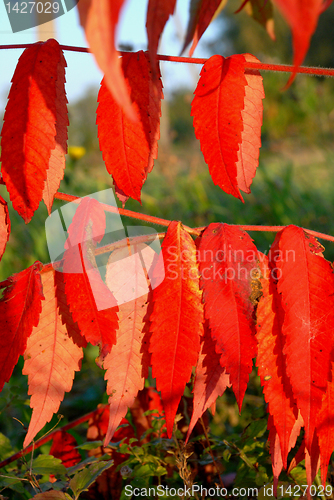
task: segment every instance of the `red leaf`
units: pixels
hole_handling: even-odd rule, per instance
[[[62,318],[62,321],[65,326],[69,335],[72,339],[78,346],[83,348],[87,347],[87,342],[81,334],[80,330],[77,323],[73,321],[69,306],[67,302],[67,299],[65,291],[64,274],[56,270],[55,273],[56,293],[57,301],[59,312]]]
[[[42,198],[51,152],[55,147],[57,108],[57,99],[56,84],[58,71],[57,70],[61,54],[58,42],[52,39],[45,42],[39,42],[28,48],[21,55],[14,74],[8,102],[5,112],[1,146],[2,175],[9,193],[14,209],[22,216],[26,223],[30,221]]]
[[[236,227],[225,224],[214,223],[209,225],[198,240],[198,255],[201,287],[203,291],[205,317],[209,322],[212,337],[216,342],[216,352],[221,355],[220,360],[221,366],[230,374],[230,378],[240,411],[252,364],[252,359],[256,354],[255,326],[253,317],[254,311],[254,306],[251,300],[253,276],[258,276],[257,250],[248,234]]]
[[[237,172],[237,183],[239,188],[246,193],[250,193],[250,186],[255,175],[259,159],[259,150],[261,146],[261,131],[263,111],[263,105],[262,100],[265,96],[264,94],[262,78],[259,71],[246,69],[244,75],[247,82],[245,89],[244,108],[241,112],[243,127],[241,134],[241,141],[238,153],[238,160],[236,164]],[[250,54],[244,54],[246,62],[259,62],[258,59]]]
[[[150,348],[152,355],[152,375],[156,378],[157,388],[161,393],[166,419],[167,433],[171,438],[175,415],[186,384],[191,376],[192,367],[196,365],[200,347],[200,337],[203,332],[203,310],[199,285],[195,245],[190,235],[185,231],[180,223],[174,221],[169,225],[167,233],[162,245],[162,251],[165,268],[165,277],[162,283],[153,290],[153,312],[150,319],[152,334]]]
[[[201,348],[196,369],[196,376],[193,391],[194,396],[193,405],[193,411],[187,434],[186,442],[187,442],[194,427],[198,420],[209,407],[214,404],[218,396],[222,396],[228,386],[230,388],[229,376],[220,363],[220,355],[215,352],[215,344],[211,337],[211,334],[207,324],[205,323],[204,334],[201,344]]]
[[[80,22],[85,30],[86,38],[97,63],[104,74],[107,86],[119,106],[123,108],[125,113],[130,120],[137,121],[137,116],[131,104],[123,76],[118,52],[115,47],[115,35],[120,13],[125,0],[80,0],[77,6],[79,11]]]
[[[325,395],[322,402],[322,406],[317,418],[316,431],[319,439],[319,443],[321,460],[321,473],[322,483],[325,487],[326,482],[328,466],[331,455],[334,449],[334,381],[333,364],[332,367],[332,375],[331,379],[328,383]]]
[[[190,15],[185,41],[182,49],[182,53],[193,39],[193,42],[188,55],[191,57],[201,37],[211,22],[225,6],[228,0],[191,0]]]
[[[34,328],[28,340],[26,349],[24,354],[25,362],[22,373],[28,376],[29,394],[31,398],[30,405],[33,410],[27,434],[24,441],[23,447],[27,446],[36,435],[58,410],[65,393],[71,390],[75,371],[79,371],[83,354],[82,349],[73,342],[61,320],[57,306],[54,271],[52,271],[41,275],[45,300],[42,305],[42,310],[38,326]]]
[[[294,61],[294,71],[290,77],[287,85],[290,85],[293,81],[296,75],[296,71],[303,61],[310,46],[310,40],[317,26],[319,16],[331,3],[324,0],[273,0],[290,26],[292,31],[293,39]]]
[[[196,137],[200,140],[202,151],[214,183],[219,185],[226,192],[242,200],[239,188],[249,194],[249,187],[255,174],[258,164],[259,148],[261,144],[260,136],[262,120],[262,101],[264,97],[262,78],[257,71],[245,70],[246,60],[257,61],[255,57],[249,54],[232,56],[225,59],[218,55],[212,56],[203,66],[192,104],[192,113]]]
[[[67,128],[69,124],[67,113],[67,100],[65,90],[65,72],[66,62],[61,50],[60,55],[60,61],[57,68],[56,95],[56,126],[55,147],[51,152],[48,170],[43,193],[43,199],[50,215],[55,194],[59,187],[61,180],[63,179],[65,166],[65,155],[67,152]]]
[[[309,453],[307,447],[305,447],[305,466],[308,486],[307,495],[308,500],[312,499],[310,488],[318,472],[320,465],[320,451],[317,437],[316,434],[314,440],[313,438],[312,447]]]
[[[107,354],[116,340],[117,318],[117,309],[115,299],[107,287],[103,282],[96,265],[94,253],[96,244],[102,240],[105,230],[105,214],[101,204],[96,200],[89,198],[83,198],[68,229],[68,238],[65,245],[66,249],[63,261],[63,267],[66,297],[73,319],[78,325],[81,333],[89,343],[100,346],[103,356]]]
[[[103,78],[98,98],[99,104],[97,111],[97,122],[100,147],[108,172],[112,175],[117,188],[122,191],[124,195],[140,201],[141,188],[146,179],[147,173],[151,171],[154,160],[157,156],[157,143],[160,133],[160,127],[162,84],[160,79],[153,85],[148,57],[141,50],[140,52],[127,54],[122,57],[122,66],[135,111],[140,116],[140,121],[135,123],[127,118],[122,110],[110,93]],[[160,75],[158,67],[156,72]]]
[[[7,202],[0,196],[0,262],[5,251],[6,245],[9,239],[9,238],[11,227],[9,215]]]
[[[141,248],[135,244],[130,248],[134,252],[129,263],[129,252],[126,247],[125,259],[123,250],[114,251],[111,255],[107,268],[106,282],[117,298],[124,299],[119,302],[119,329],[117,333],[117,341],[111,352],[106,357],[102,365],[107,371],[104,378],[108,381],[107,392],[109,396],[110,412],[108,429],[105,439],[105,447],[107,445],[128,409],[132,406],[139,390],[143,389],[145,380],[148,375],[148,346],[144,344],[145,328],[147,318],[148,288],[148,281],[144,275],[141,261],[143,252],[151,252],[156,255],[153,249],[144,245],[140,245],[147,248]],[[127,275],[121,271],[120,276],[118,267],[124,264],[128,266],[132,264],[131,269],[131,282],[124,283],[124,279]],[[130,301],[126,301],[130,286],[136,298]],[[125,289],[126,296],[122,297]]]
[[[53,439],[51,448],[49,454],[57,458],[61,459],[62,463],[66,468],[71,467],[75,465],[81,461],[81,456],[76,448],[77,444],[76,439],[72,435],[62,429],[61,431],[55,433]]]
[[[277,488],[279,476],[283,467],[282,455],[281,451],[280,440],[276,431],[272,416],[269,413],[268,418],[269,441],[270,443],[270,452],[272,460],[272,465],[274,480],[274,494],[277,498]],[[303,421],[299,411],[298,416],[295,422],[288,442],[288,449],[291,450],[296,444],[297,439],[300,433],[301,428],[303,425]],[[304,448],[302,448],[299,462],[304,459]],[[292,461],[289,466],[289,471],[297,465],[296,463],[291,467]]]
[[[280,441],[280,446],[284,468],[287,468],[287,457],[290,450],[289,446],[290,436],[298,416],[297,405],[292,393],[291,384],[286,372],[286,358],[283,351],[285,339],[282,333],[282,326],[284,319],[284,310],[271,273],[268,267],[268,257],[260,253],[261,284],[263,295],[257,307],[257,329],[258,353],[256,362],[266,402],[268,403],[268,411]]]
[[[148,40],[148,50],[152,66],[153,71],[155,68],[157,57],[157,53],[160,37],[169,18],[174,13],[176,2],[176,0],[149,0],[147,11],[146,27]]]
[[[34,326],[38,324],[39,318],[42,308],[41,302],[44,298],[42,290],[41,278],[39,272],[42,265],[37,262],[25,270],[14,275],[8,279],[9,284],[5,290],[0,301],[0,391],[2,390],[4,383],[9,381],[14,367],[17,363],[19,356],[23,354],[26,348],[27,340],[31,333]]]
[[[270,258],[272,267],[276,268],[278,281],[277,288],[282,297],[282,304],[285,313],[282,329],[285,339],[284,353],[287,361],[287,372],[290,379],[293,393],[304,421],[306,446],[310,454],[315,434],[316,420],[331,372],[331,354],[333,343],[334,311],[334,279],[332,267],[323,257],[322,252],[323,248],[316,239],[301,228],[291,225],[278,233],[272,246]]]
[[[269,436],[268,440],[270,445],[270,451],[274,481],[273,484],[274,490],[273,492],[275,497],[277,498],[277,489],[279,476],[283,468],[283,463],[281,449],[280,440],[275,427],[272,416],[269,413],[268,418],[268,424]]]

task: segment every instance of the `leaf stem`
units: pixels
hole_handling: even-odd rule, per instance
[[[245,68],[270,71],[305,74],[316,76],[325,76],[334,77],[334,69],[332,68],[309,67],[305,66],[296,67],[292,65],[276,64],[271,64],[247,62]],[[182,57],[157,54],[157,59],[163,61],[184,63],[193,64],[199,64],[203,65],[208,59],[204,58]],[[59,45],[62,50],[85,53],[90,53],[89,48],[64,45]],[[0,50],[13,49],[26,49],[35,43],[28,44],[0,45]],[[122,56],[127,53],[127,51],[119,51]]]

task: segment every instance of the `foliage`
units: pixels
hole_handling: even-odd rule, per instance
[[[58,260],[49,266],[36,262],[2,282],[3,295],[0,301],[1,387],[10,379],[20,354],[25,358],[22,374],[27,374],[32,415],[23,446],[27,447],[58,410],[65,393],[71,390],[75,371],[80,371],[84,348],[95,357],[99,367],[105,369],[109,410],[91,412],[87,435],[78,433],[80,456],[71,437],[53,435],[53,446],[16,464],[15,445],[3,434],[3,459],[9,457],[1,484],[24,498],[84,498],[93,498],[97,491],[125,498],[131,486],[156,497],[159,485],[188,488],[199,498],[196,476],[203,487],[213,485],[214,478],[239,488],[268,485],[279,491],[278,477],[297,486],[308,484],[308,497],[314,480],[320,497],[325,486],[332,449],[332,345],[334,285],[333,270],[313,232],[292,224],[271,179],[262,173],[262,182],[270,189],[270,199],[263,206],[288,222],[278,233],[268,255],[261,252],[241,227],[213,221],[224,214],[224,208],[208,199],[199,181],[195,179],[185,202],[196,204],[197,194],[207,205],[207,216],[193,229],[181,223],[143,216],[141,220],[168,225],[159,256],[149,244],[151,235],[109,241],[106,229],[112,222],[112,209],[87,196],[81,200],[58,192],[64,173],[68,123],[64,88],[66,61],[56,40],[30,45],[20,58],[14,75],[2,131],[2,179],[14,209],[28,224],[43,198],[49,214],[55,198],[78,202]],[[149,184],[159,137],[162,91],[156,51],[163,28],[176,2],[150,0],[148,10],[149,51],[119,55],[114,44],[114,35],[123,1],[93,0],[77,4],[89,45],[105,75],[98,97],[97,124],[101,153],[123,207],[130,197],[140,202],[144,183]],[[243,202],[240,190],[248,194],[258,166],[261,137],[263,91],[260,60],[248,53],[228,57],[214,56],[204,63],[192,104],[193,127],[214,184]],[[216,399],[232,390],[241,411],[248,383],[256,398],[260,389],[252,371],[254,357],[268,409],[268,423],[262,402],[242,435],[231,432],[227,439],[207,435],[206,409],[215,413]],[[292,29],[294,60],[289,86],[293,81],[304,58],[320,14],[331,3],[314,0],[309,4],[275,0]],[[212,19],[227,3],[204,0],[190,3],[192,8],[185,46],[192,41],[191,54]],[[252,0],[249,12],[273,34],[271,2],[262,13],[261,1]],[[6,196],[1,201],[0,241],[3,254],[11,231]],[[15,399],[22,421],[29,420],[20,391],[3,389],[3,403],[8,407]],[[312,84],[299,100],[305,107],[296,106],[301,124],[314,105]],[[72,149],[63,184],[71,185],[75,165],[83,151]],[[144,383],[154,377],[161,397],[144,391]],[[108,253],[105,281],[98,270],[99,254]],[[291,176],[287,168],[283,188],[288,192]],[[72,428],[83,423],[80,418],[62,428]],[[292,86],[282,99],[293,98]],[[270,447],[272,470],[266,457]],[[97,355],[86,344],[99,347]],[[265,213],[253,205],[261,219]],[[322,488],[317,474],[320,465]],[[130,275],[134,280],[124,289]],[[304,460],[306,472],[299,465]]]

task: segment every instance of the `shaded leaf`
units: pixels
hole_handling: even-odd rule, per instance
[[[57,108],[57,97],[56,84],[61,51],[58,42],[52,39],[45,42],[39,42],[26,49],[20,57],[14,74],[6,108],[2,133],[1,147],[2,175],[15,210],[22,216],[26,223],[30,221],[42,198],[51,152],[55,147]]]
[[[134,253],[130,262],[132,282],[124,284],[121,279],[117,289],[126,287],[125,293],[130,286],[136,298],[119,304],[119,329],[117,333],[117,341],[111,352],[107,355],[102,366],[107,370],[105,376],[107,383],[107,392],[109,396],[110,412],[108,428],[105,439],[105,447],[107,445],[128,409],[132,406],[139,390],[143,389],[145,380],[148,375],[148,345],[144,341],[148,302],[148,280],[143,273],[141,250],[155,254],[154,250],[144,245],[132,245],[131,249]],[[123,251],[113,252],[107,266],[106,282],[117,298],[118,295],[115,286],[118,280],[118,266],[125,262],[129,267],[128,256],[129,251],[126,247],[125,256]]]
[[[128,118],[137,122],[136,114],[132,107],[124,79],[119,58],[119,54],[115,47],[115,35],[120,13],[125,0],[80,0],[77,5],[79,12],[80,22],[84,29],[87,40],[91,51],[94,55],[98,65],[104,74],[107,86],[116,101],[123,109]]]
[[[175,415],[186,384],[190,378],[192,367],[196,365],[200,348],[200,337],[203,332],[203,309],[199,284],[195,245],[191,237],[183,228],[180,222],[172,221],[168,227],[167,233],[162,245],[162,251],[165,268],[165,277],[162,283],[153,290],[153,312],[150,318],[152,334],[150,348],[152,355],[152,375],[156,378],[157,388],[161,393],[166,419],[167,433],[171,438]]]
[[[182,50],[182,53],[193,40],[193,42],[189,52],[189,56],[191,57],[200,39],[213,19],[217,16],[227,3],[227,0],[191,0],[190,7],[190,13],[185,40]]]
[[[42,308],[42,300],[44,299],[39,271],[42,265],[38,261],[27,269],[14,275],[8,279],[8,285],[5,289],[2,297],[0,301],[0,390],[2,390],[4,383],[9,381],[14,367],[17,363],[19,356],[23,354],[26,348],[27,340],[31,333],[33,328],[37,326]]]
[[[67,113],[67,100],[65,90],[65,72],[66,62],[62,50],[60,53],[60,60],[57,69],[56,92],[56,126],[55,147],[51,152],[49,163],[49,166],[43,192],[43,199],[48,210],[50,215],[54,197],[64,176],[65,162],[65,155],[67,152],[67,128],[69,124]]]
[[[322,483],[325,487],[329,461],[334,448],[334,391],[333,363],[332,365],[332,374],[331,379],[328,383],[326,391],[322,403],[321,409],[317,417],[316,430],[318,436],[319,442],[321,462],[321,475]]]
[[[102,473],[113,465],[113,460],[105,461],[100,461],[90,465],[81,471],[76,474],[70,481],[69,486],[72,490],[76,498],[84,491],[87,491],[90,485],[94,483],[98,477]]]
[[[290,77],[288,83],[288,85],[292,83],[296,75],[296,70],[302,63],[306,55],[309,48],[311,38],[316,29],[319,16],[323,11],[324,9],[329,7],[330,3],[323,0],[273,0],[290,26],[293,38],[294,64],[294,71]]]
[[[333,347],[334,303],[334,279],[332,267],[322,256],[323,248],[316,239],[301,228],[290,225],[278,233],[272,246],[270,257],[271,265],[275,270],[278,279],[277,290],[281,294],[284,311],[284,319],[282,329],[285,339],[284,353],[287,361],[287,373],[290,379],[293,393],[304,421],[306,449],[311,453],[315,432],[316,420],[331,372],[331,354]]]
[[[271,39],[275,40],[274,26],[273,11],[273,6],[271,0],[245,0],[240,7],[236,12],[237,13],[241,11],[245,7],[246,12],[256,21],[262,25],[266,30]]]
[[[147,11],[146,26],[148,41],[148,50],[153,70],[154,72],[157,58],[157,53],[160,37],[169,18],[174,13],[176,2],[176,0],[149,0]]]
[[[113,177],[118,192],[125,198],[121,198],[122,203],[126,201],[126,197],[131,197],[139,201],[142,186],[146,179],[147,173],[152,170],[154,160],[157,156],[157,142],[160,136],[161,99],[163,98],[159,68],[156,66],[156,73],[159,79],[153,84],[149,61],[144,51],[126,54],[122,58],[122,67],[135,112],[140,120],[135,123],[127,118],[122,109],[113,97],[107,88],[105,78],[102,81],[98,97],[99,105],[97,111],[97,122],[100,147],[108,171]]]
[[[32,461],[32,469],[35,474],[45,475],[54,474],[59,474],[66,475],[66,470],[65,466],[61,462],[61,460],[50,455],[41,454]]]
[[[223,395],[227,387],[230,387],[229,376],[224,368],[220,365],[220,355],[215,352],[215,342],[212,340],[210,331],[206,322],[204,329],[204,335],[202,339],[200,352],[196,369],[196,376],[193,391],[194,396],[193,403],[193,411],[187,434],[186,442],[187,442],[194,427],[198,420],[209,407],[215,404],[217,397]]]
[[[65,244],[66,249],[63,260],[63,267],[66,297],[73,320],[78,324],[81,334],[86,340],[94,345],[100,345],[103,355],[107,354],[116,341],[117,317],[117,307],[114,297],[103,282],[95,262],[95,253],[96,244],[102,240],[105,232],[105,215],[102,205],[94,199],[86,197],[82,199],[68,229],[68,238]]]
[[[76,448],[77,442],[75,438],[70,434],[64,430],[60,430],[54,434],[50,451],[50,455],[61,460],[62,464],[67,468],[75,465],[81,461],[81,456]],[[54,472],[51,473],[54,474]]]
[[[75,371],[80,371],[80,363],[83,356],[82,349],[75,344],[69,336],[65,327],[62,323],[57,304],[55,288],[54,270],[41,275],[45,300],[42,305],[42,310],[38,325],[33,330],[28,340],[26,349],[24,354],[25,362],[22,373],[28,375],[29,395],[31,395],[30,405],[33,410],[28,430],[23,446],[26,447],[37,434],[58,410],[65,393],[71,390]]]
[[[256,347],[254,313],[254,305],[250,299],[252,295],[252,280],[258,278],[257,250],[248,234],[236,227],[218,223],[213,223],[208,226],[197,241],[200,277],[200,285],[203,292],[203,296],[205,317],[209,322],[212,337],[216,344],[215,350],[220,356],[220,364],[230,376],[230,380],[240,411],[252,366],[252,359],[256,354]]]
[[[9,215],[7,202],[0,196],[0,261],[5,251],[6,245],[9,239],[9,238],[11,227]]]
[[[260,258],[261,283],[262,295],[257,308],[257,331],[256,336],[258,343],[258,353],[256,362],[266,402],[268,403],[268,411],[270,415],[271,427],[274,427],[276,432],[272,431],[271,444],[274,448],[274,458],[277,454],[276,431],[280,442],[280,453],[282,449],[282,466],[287,467],[287,457],[290,450],[289,445],[291,433],[298,416],[298,409],[293,395],[290,381],[286,371],[286,357],[283,352],[285,341],[282,331],[282,326],[284,319],[284,310],[271,271],[268,266],[268,257],[261,253]]]
[[[258,61],[255,57],[249,54],[232,56],[225,59],[218,55],[212,56],[203,66],[193,100],[191,113],[194,118],[195,133],[200,142],[202,151],[214,183],[219,185],[226,192],[242,200],[240,189],[248,193],[250,185],[255,174],[258,163],[262,118],[262,101],[264,97],[262,78],[257,71],[245,70],[246,61]]]

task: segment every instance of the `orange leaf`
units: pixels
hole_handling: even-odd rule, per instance
[[[38,42],[24,51],[19,60],[14,74],[4,117],[1,146],[2,175],[9,193],[14,209],[22,216],[26,223],[30,221],[42,198],[51,153],[55,146],[57,111],[57,96],[56,85],[61,54],[58,42],[52,39],[45,42]]]
[[[314,446],[316,421],[331,372],[331,353],[333,346],[334,306],[334,278],[331,264],[325,260],[322,254],[323,248],[316,239],[301,228],[290,225],[278,233],[272,246],[270,255],[271,265],[275,270],[278,279],[277,290],[281,294],[284,311],[284,319],[282,329],[285,339],[284,353],[287,361],[287,373],[290,379],[293,393],[304,422],[306,448],[311,455]]]
[[[107,393],[109,397],[110,410],[108,430],[105,439],[105,447],[109,443],[115,431],[120,424],[122,418],[126,415],[128,408],[132,406],[139,390],[143,389],[145,380],[148,375],[147,353],[144,353],[148,346],[143,343],[144,334],[145,318],[147,310],[147,305],[148,295],[147,294],[130,302],[125,303],[119,306],[119,329],[117,333],[117,340],[116,344],[104,360],[103,366],[106,371],[105,378],[107,381]]]
[[[199,284],[195,245],[191,237],[183,228],[180,222],[172,221],[168,227],[167,233],[162,245],[162,250],[165,268],[165,277],[162,283],[153,290],[153,312],[150,318],[152,334],[150,348],[152,355],[152,375],[156,378],[157,388],[161,393],[166,419],[167,433],[171,438],[175,415],[186,384],[191,376],[192,367],[196,365],[200,348],[200,338],[203,332],[203,309]]]
[[[44,299],[39,271],[42,265],[37,262],[25,270],[8,278],[8,285],[5,289],[2,297],[0,301],[0,391],[2,390],[4,383],[9,381],[13,370],[18,360],[19,356],[23,354],[26,348],[27,340],[33,329],[38,323],[42,307],[41,302]]]
[[[238,160],[236,164],[237,172],[237,182],[239,189],[246,193],[250,193],[250,186],[255,175],[259,159],[259,150],[261,146],[261,133],[263,110],[263,105],[262,101],[265,97],[263,87],[262,78],[258,70],[254,70],[246,69],[244,74],[247,82],[245,89],[244,108],[241,112],[243,127],[241,134],[241,141],[238,153]],[[250,54],[244,54],[246,62],[259,62],[258,59]]]
[[[45,300],[42,305],[42,310],[38,326],[35,326],[28,340],[26,349],[24,354],[25,362],[22,373],[28,376],[29,394],[31,398],[30,405],[33,410],[27,434],[24,441],[23,447],[27,446],[36,435],[58,410],[65,393],[71,390],[75,371],[80,371],[80,362],[83,356],[82,348],[76,345],[69,336],[66,328],[62,323],[57,306],[54,271],[50,271],[41,275]]]
[[[298,416],[297,405],[292,393],[291,384],[286,372],[286,358],[283,351],[285,339],[282,333],[282,326],[284,319],[284,310],[269,268],[267,256],[260,254],[261,285],[263,294],[257,308],[257,331],[256,336],[258,343],[258,353],[256,362],[266,402],[268,403],[268,411],[280,442],[280,447],[284,468],[287,468],[287,457],[290,450],[289,446],[290,436]]]
[[[193,39],[193,42],[188,55],[191,57],[200,39],[211,22],[225,6],[228,0],[191,0],[190,9],[190,14],[185,41],[182,49],[182,53]]]
[[[142,186],[146,179],[147,173],[152,170],[154,160],[157,156],[157,144],[160,134],[160,127],[162,84],[160,79],[153,84],[148,58],[144,52],[126,54],[122,58],[122,66],[135,111],[141,120],[135,123],[127,118],[121,108],[112,96],[107,87],[103,78],[98,98],[99,104],[97,111],[97,122],[100,147],[108,171],[113,177],[115,184],[125,197],[131,197],[139,201]],[[160,77],[159,70],[157,66],[157,73]]]
[[[146,27],[148,40],[148,50],[153,70],[154,72],[157,58],[157,53],[160,37],[169,18],[174,13],[176,2],[176,0],[149,0],[147,11]]]
[[[262,78],[257,71],[245,70],[246,61],[258,61],[255,57],[249,54],[232,56],[225,59],[218,55],[212,56],[203,66],[192,104],[192,113],[196,137],[200,140],[201,148],[214,183],[219,185],[225,192],[243,200],[239,188],[249,194],[249,188],[256,171],[258,164],[262,118],[262,101],[264,97]]]
[[[145,340],[145,327],[147,319],[147,307],[149,292],[148,287],[149,283],[144,274],[141,261],[145,251],[156,255],[153,249],[144,245],[132,245],[131,250],[135,253],[130,256],[130,261],[125,257],[129,255],[128,249],[122,250],[117,250],[112,253],[107,266],[106,280],[108,287],[112,290],[115,297],[121,299],[118,303],[119,311],[119,327],[116,344],[104,360],[103,368],[107,370],[105,377],[107,381],[107,392],[109,396],[110,412],[108,429],[105,439],[105,447],[107,445],[128,409],[132,406],[139,390],[143,389],[145,380],[148,375],[148,346]],[[124,279],[127,275],[122,270],[122,263],[131,267],[131,282],[124,283]],[[127,301],[130,287],[135,299]]]
[[[272,465],[274,480],[274,494],[277,498],[277,488],[279,476],[283,467],[283,463],[281,449],[280,440],[278,435],[273,421],[273,418],[269,413],[268,418],[268,426],[269,434],[270,452],[272,461]],[[289,450],[293,449],[295,445],[301,429],[303,425],[303,421],[301,416],[299,412],[288,441],[288,448]],[[304,449],[302,449],[302,454],[300,461],[304,459]],[[290,462],[289,467],[289,472],[291,467],[292,462]],[[292,468],[298,464],[296,463]]]
[[[204,333],[201,344],[201,348],[196,369],[196,376],[193,391],[194,396],[193,403],[193,411],[187,434],[186,442],[187,442],[194,427],[198,420],[209,407],[216,402],[217,397],[222,395],[225,391],[227,387],[230,387],[229,376],[224,368],[220,365],[220,355],[215,352],[215,343],[212,339],[208,325],[205,322]]]
[[[9,238],[11,227],[9,215],[7,202],[0,196],[0,262],[1,260],[3,255]]]
[[[273,0],[290,26],[292,31],[293,39],[294,61],[294,71],[290,77],[287,85],[290,85],[293,81],[296,75],[296,71],[303,61],[306,55],[310,45],[310,40],[317,26],[319,15],[327,8],[328,8],[331,2],[326,2],[326,0]]]
[[[123,108],[125,113],[130,120],[137,121],[137,116],[131,105],[124,79],[119,58],[119,54],[115,47],[115,35],[120,13],[125,0],[80,0],[77,6],[79,11],[80,22],[85,31],[87,41],[91,51],[94,55],[97,63],[105,76],[106,84],[119,106]]]
[[[197,240],[201,290],[203,288],[203,296],[205,317],[209,322],[212,337],[216,344],[215,350],[220,356],[220,364],[230,376],[230,380],[240,411],[252,366],[252,359],[256,354],[256,347],[254,316],[254,305],[250,299],[252,295],[252,282],[258,274],[257,250],[248,234],[236,227],[225,224],[213,223],[206,228],[201,237]]]
[[[66,249],[63,260],[63,267],[66,297],[73,319],[78,325],[81,333],[89,343],[100,346],[102,357],[111,351],[111,346],[116,343],[117,315],[117,309],[116,302],[112,294],[102,280],[95,261],[95,253],[96,244],[102,240],[105,232],[105,213],[102,206],[97,200],[88,197],[82,199],[68,229],[68,238],[65,244]]]
[[[69,124],[67,113],[67,100],[65,90],[65,72],[66,62],[61,50],[60,57],[60,61],[57,68],[56,95],[56,126],[55,147],[51,152],[48,170],[43,193],[43,199],[48,210],[49,215],[50,214],[55,194],[59,187],[61,180],[63,179],[65,166],[65,155],[67,152],[67,128]]]

